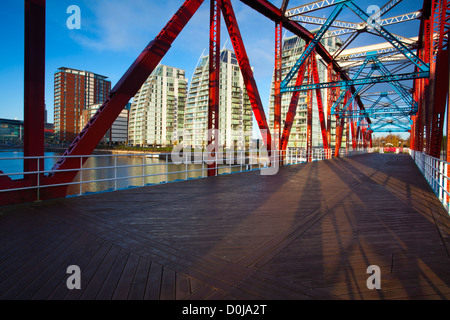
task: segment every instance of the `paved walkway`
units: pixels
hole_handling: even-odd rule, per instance
[[[261,176],[257,171],[59,200],[0,208],[0,299],[267,299],[450,299],[450,218],[408,155],[371,154],[284,167],[276,176]],[[81,290],[68,290],[66,268],[77,264],[81,270]],[[381,290],[367,288],[369,265],[379,265]]]

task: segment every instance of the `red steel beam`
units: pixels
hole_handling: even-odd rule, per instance
[[[24,87],[24,157],[31,157],[44,156],[44,133],[45,111],[45,36],[46,0],[25,0],[25,34]],[[43,160],[39,165],[37,159],[24,159],[24,172],[31,172],[42,171],[44,168]],[[37,174],[24,175],[25,180],[31,180],[34,185],[37,180]]]
[[[217,175],[217,171],[215,157],[215,153],[218,152],[219,144],[219,112],[220,90],[220,26],[221,18],[217,0],[210,0],[210,35],[209,58],[209,95],[208,118],[208,146],[207,150],[208,154],[208,176],[213,176]]]
[[[308,89],[307,94],[307,146],[306,150],[307,158],[307,162],[311,162],[312,160],[312,137],[313,139],[312,130],[312,126],[313,96],[313,91]],[[313,73],[312,66],[313,55],[311,55],[305,63],[307,64],[307,74],[308,84],[311,84],[313,82],[313,78],[312,73]]]
[[[327,130],[325,121],[325,117],[323,109],[323,103],[321,91],[320,89],[315,89],[318,108],[320,127],[321,125],[321,131],[323,143],[324,148],[327,149],[329,148],[327,136]],[[320,81],[318,69],[317,65],[317,61],[315,51],[313,51],[311,55],[312,67],[312,74],[314,83],[318,84]]]
[[[444,122],[446,99],[448,92],[448,78],[447,74],[448,66],[448,50],[443,50],[444,34],[446,19],[447,0],[434,0],[432,4],[432,10],[430,19],[432,24],[432,39],[430,43],[432,52],[432,56],[430,61],[431,67],[430,82],[431,86],[430,103],[428,130],[429,136],[427,140],[427,151],[429,155],[436,158],[440,158],[441,154],[441,146]]]
[[[222,12],[230,37],[244,80],[245,85],[256,121],[261,132],[261,135],[270,157],[272,148],[272,140],[265,113],[259,93],[250,64],[235,15],[233,8],[229,0],[218,0],[219,6]]]
[[[289,141],[291,129],[294,121],[298,104],[300,93],[299,91],[295,91],[292,96],[291,100],[286,117],[285,123],[282,134],[281,139],[281,150],[286,150]],[[304,77],[305,71],[305,63],[299,69],[296,81],[296,86],[303,84]]]
[[[46,0],[25,0],[24,21],[25,19],[24,56],[24,134],[23,138],[24,144],[24,157],[39,157],[44,156],[45,149],[44,142],[45,86],[45,34]],[[34,174],[33,172],[44,171],[44,162],[36,159],[24,159],[24,171],[31,174],[25,174],[23,179],[14,180],[7,176],[0,177],[0,189],[6,189],[23,188],[36,186],[40,182],[44,174]],[[24,190],[0,193],[0,205],[4,205],[25,202],[37,201],[39,192],[35,189]]]
[[[280,150],[280,141],[281,119],[281,103],[282,99],[281,92],[282,70],[282,23],[280,22],[275,24],[275,57],[274,80],[274,133],[273,133],[276,146],[274,147],[278,150]]]

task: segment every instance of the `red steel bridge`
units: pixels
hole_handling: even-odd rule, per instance
[[[242,0],[240,1],[274,22],[274,123],[270,128],[251,67],[251,60],[258,58],[248,56],[231,0],[210,0],[208,4],[201,0],[186,0],[158,35],[148,44],[111,91],[110,95],[65,152],[49,174],[42,174],[44,164],[25,158],[44,156],[44,97],[46,0],[25,0],[25,68],[24,125],[24,171],[31,173],[21,180],[13,180],[6,176],[1,176],[0,189],[21,189],[21,191],[1,192],[1,205],[37,200],[36,189],[25,189],[36,184],[53,186],[40,190],[40,200],[65,197],[67,188],[64,184],[73,181],[81,162],[73,156],[90,155],[113,122],[169,50],[177,50],[171,45],[201,5],[210,5],[209,91],[208,127],[212,133],[208,138],[210,145],[217,146],[218,140],[214,133],[219,123],[219,93],[221,22],[223,18],[243,76],[255,119],[268,150],[286,150],[301,91],[306,91],[308,96],[307,149],[312,149],[312,121],[313,97],[316,98],[324,149],[331,149],[335,140],[334,153],[338,157],[344,134],[351,138],[353,149],[360,145],[371,147],[373,132],[410,132],[411,148],[440,159],[443,136],[450,136],[445,130],[448,104],[449,75],[448,35],[449,25],[449,0],[424,0],[420,10],[391,17],[389,12],[402,1],[390,0],[371,12],[358,6],[357,0],[324,0],[293,7],[298,1],[283,0],[281,7],[266,0]],[[282,35],[286,30],[305,41],[305,50],[286,77],[282,77]],[[419,19],[420,25],[416,38],[412,39],[389,32],[387,26],[406,22]],[[352,52],[353,41],[363,34],[377,37],[389,45]],[[346,40],[337,52],[329,53],[320,40],[336,36]],[[291,101],[285,119],[281,117],[281,98],[289,95]],[[327,66],[327,79],[320,78],[318,70],[318,58]],[[354,18],[351,22],[340,18],[345,11],[353,13]],[[375,90],[379,84],[390,85],[390,90]],[[213,162],[207,175],[216,175]],[[305,25],[314,25],[318,28],[312,33]]]

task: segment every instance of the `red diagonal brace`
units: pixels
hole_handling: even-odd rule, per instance
[[[327,135],[327,130],[325,121],[325,117],[323,109],[323,103],[321,91],[320,89],[315,89],[316,93],[316,98],[318,106],[319,118],[321,127],[321,131],[324,149],[329,149]],[[318,73],[317,61],[315,51],[313,51],[311,56],[312,64],[313,81],[317,84],[320,83],[319,72]]]
[[[295,91],[292,96],[291,100],[286,117],[285,123],[283,131],[281,138],[281,150],[286,151],[289,140],[291,130],[295,117],[299,99],[300,93],[299,91]],[[299,69],[296,81],[296,86],[303,84],[304,77],[306,66],[304,63]]]

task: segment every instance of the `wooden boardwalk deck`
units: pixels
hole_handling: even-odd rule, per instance
[[[284,167],[276,176],[262,176],[257,172],[250,172],[52,201],[0,208],[0,299],[119,299],[186,300],[279,299],[285,300],[322,299],[450,299],[450,218],[408,155],[371,154]],[[78,265],[81,270],[81,290],[68,290],[66,269],[69,265]],[[365,282],[370,275],[365,272],[369,265],[378,265],[381,270],[381,290],[369,290]]]

